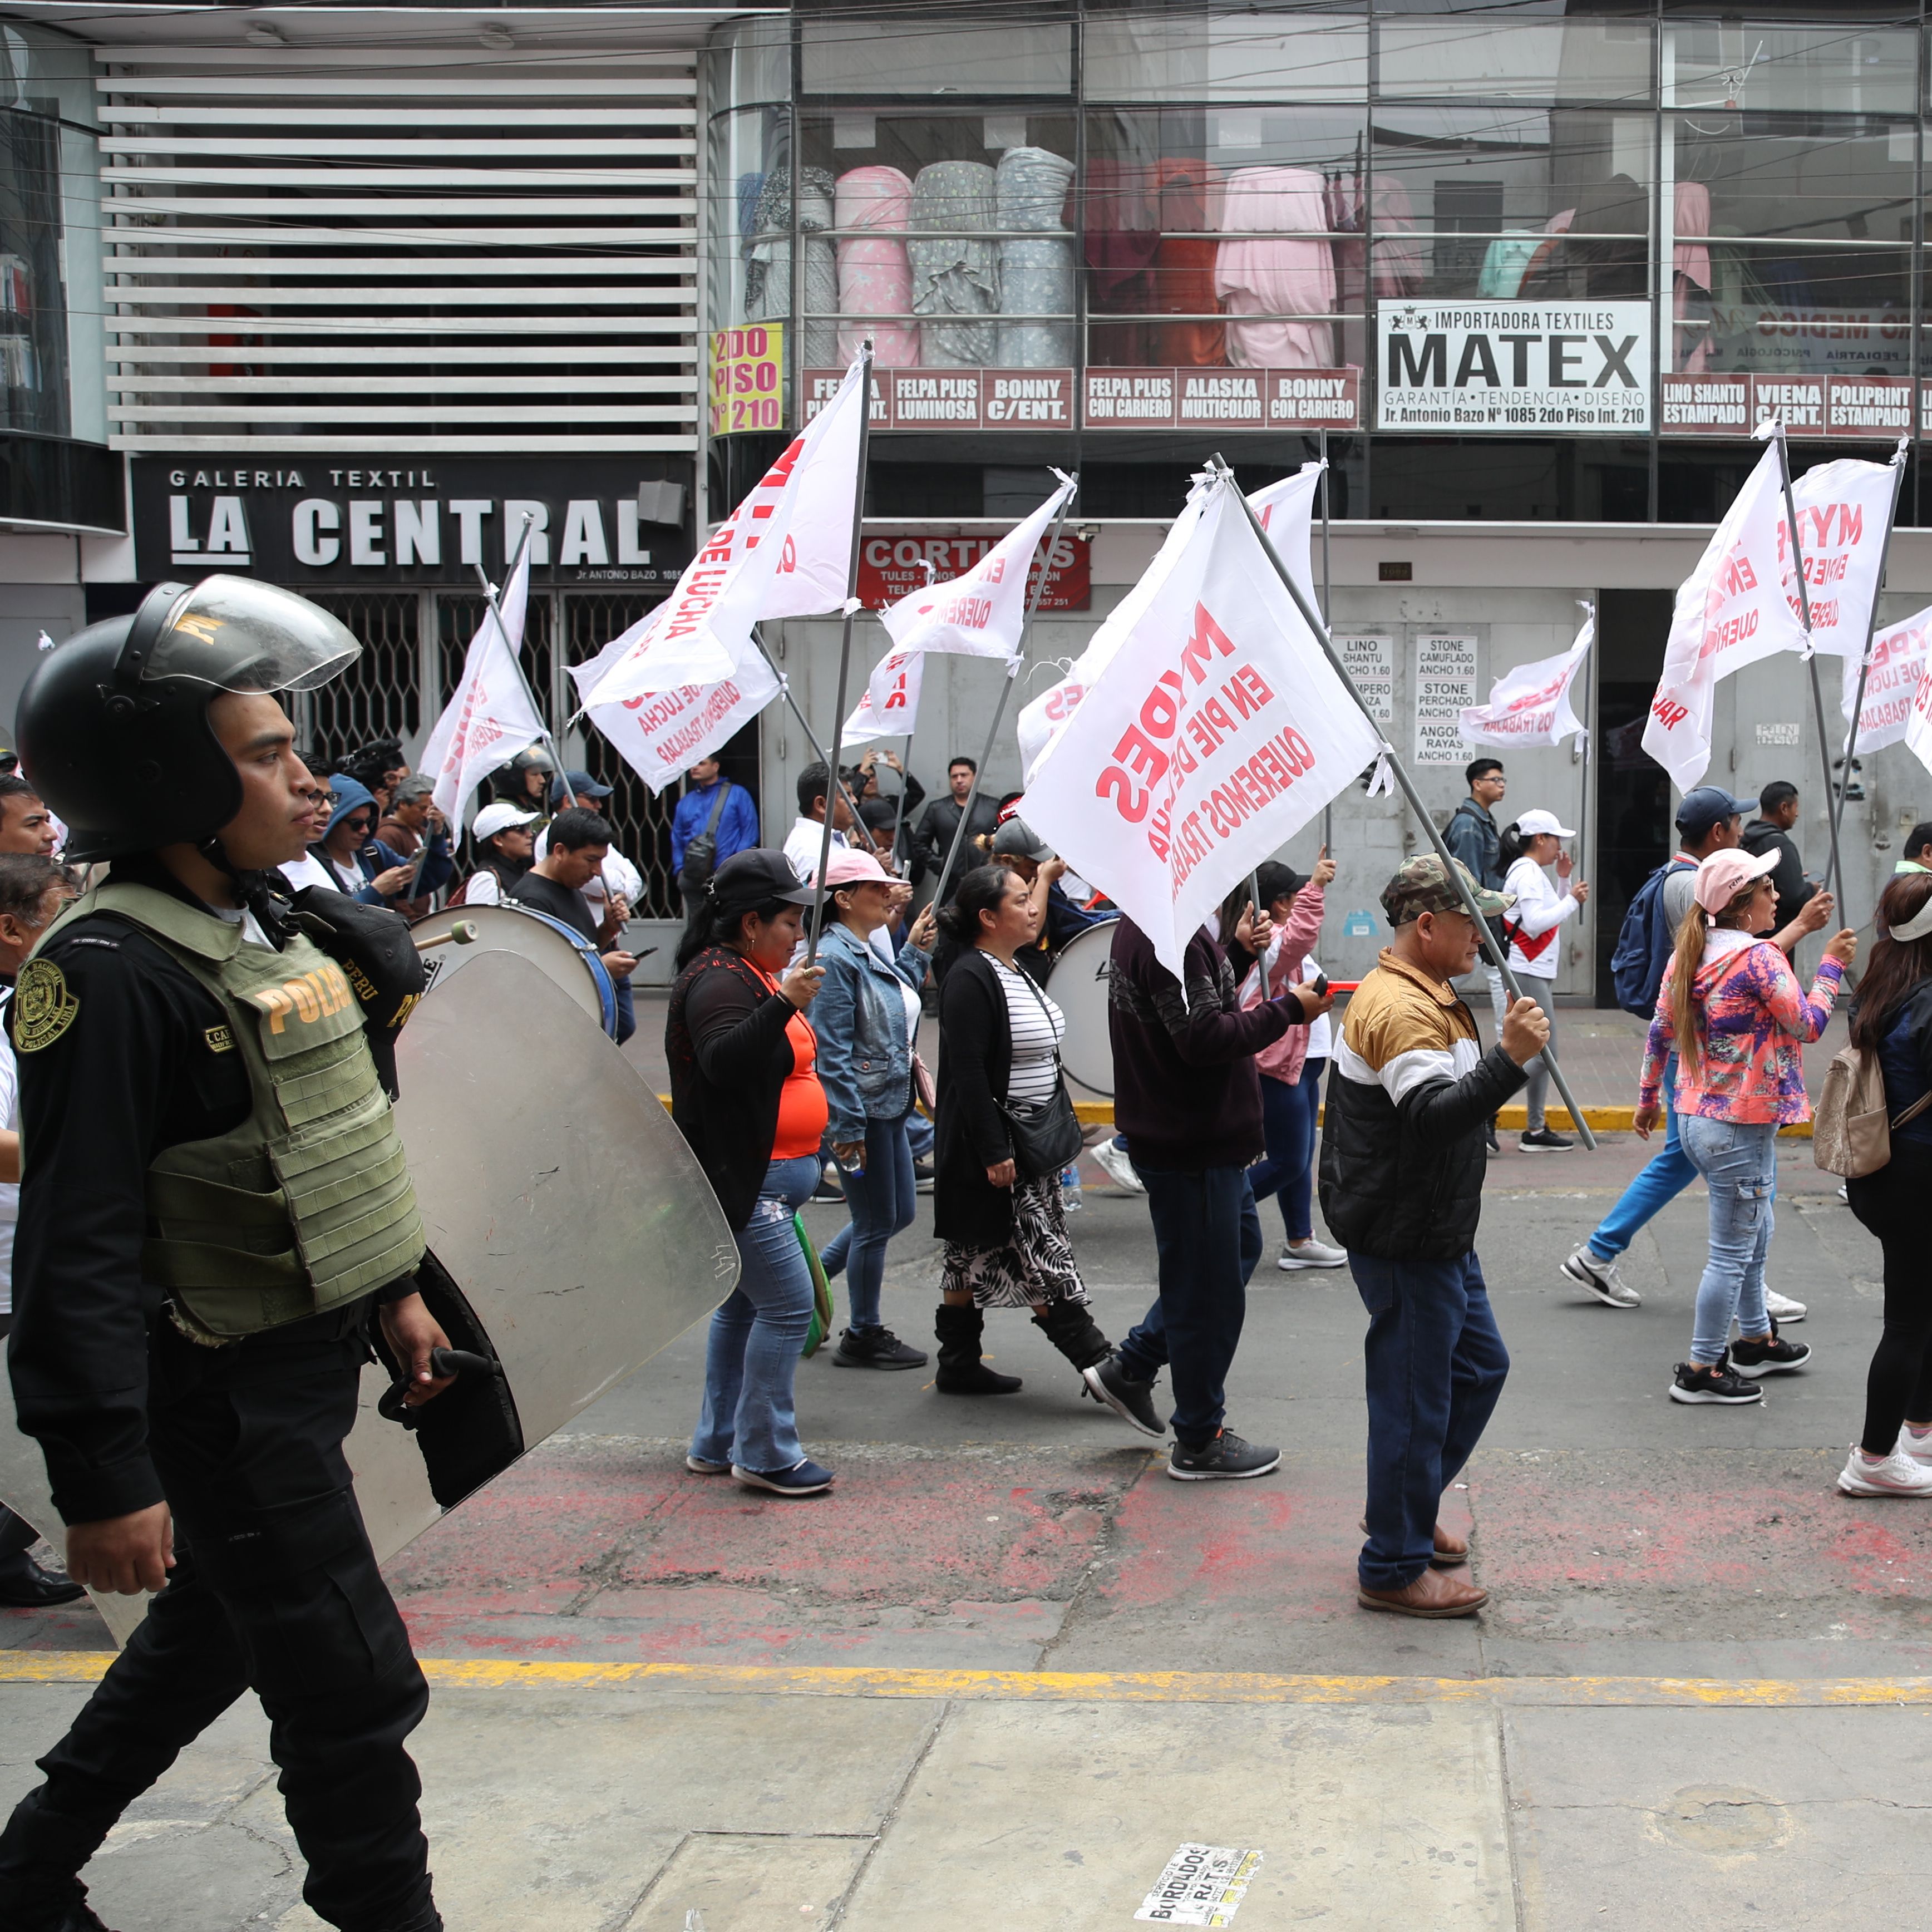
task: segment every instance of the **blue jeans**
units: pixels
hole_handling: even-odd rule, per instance
[[[1600,1260],[1611,1261],[1626,1250],[1638,1231],[1695,1179],[1697,1170],[1682,1146],[1679,1123],[1673,1103],[1678,1067],[1678,1057],[1673,1053],[1666,1058],[1660,1088],[1666,1115],[1664,1144],[1628,1185],[1611,1211],[1588,1240],[1590,1252]]]
[[[766,1473],[790,1468],[803,1458],[795,1421],[794,1382],[815,1303],[812,1280],[794,1228],[793,1215],[816,1186],[820,1164],[815,1155],[771,1162],[748,1221],[734,1236],[742,1265],[738,1285],[712,1317],[707,1346],[704,1399],[690,1453],[701,1460],[730,1463]]]
[[[1691,1358],[1697,1364],[1714,1365],[1726,1357],[1734,1315],[1743,1335],[1759,1337],[1771,1331],[1765,1300],[1764,1270],[1774,1222],[1773,1204],[1776,1190],[1776,1124],[1735,1122],[1692,1114],[1683,1117],[1678,1126],[1685,1154],[1706,1180],[1709,1202],[1709,1252],[1696,1299]]]
[[[887,1247],[892,1236],[911,1225],[916,1212],[916,1196],[904,1114],[868,1121],[863,1172],[857,1174],[841,1168],[850,1219],[820,1252],[821,1264],[828,1280],[847,1271],[851,1327],[857,1330],[880,1326],[880,1294]]]
[[[1175,1406],[1172,1426],[1177,1440],[1190,1449],[1202,1448],[1219,1432],[1225,1414],[1224,1382],[1240,1339],[1245,1314],[1245,1288],[1263,1252],[1260,1221],[1244,1168],[1228,1166],[1188,1173],[1136,1167],[1147,1191],[1157,1250],[1159,1298],[1121,1345],[1122,1365],[1136,1379],[1150,1379],[1163,1366],[1171,1366]]]
[[[1312,1238],[1312,1167],[1322,1077],[1327,1063],[1325,1058],[1305,1060],[1298,1082],[1291,1084],[1263,1074],[1260,1078],[1266,1157],[1247,1169],[1251,1187],[1257,1202],[1274,1193],[1280,1205],[1288,1240],[1298,1244]]]
[[[1463,1468],[1495,1408],[1508,1371],[1509,1358],[1496,1323],[1478,1259],[1473,1250],[1452,1262],[1390,1262],[1350,1251],[1349,1267],[1371,1318],[1364,1348],[1368,1412],[1366,1540],[1358,1559],[1358,1576],[1364,1588],[1395,1591],[1414,1582],[1429,1564],[1441,1495]]]

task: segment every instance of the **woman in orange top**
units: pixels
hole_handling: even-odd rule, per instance
[[[739,1284],[711,1320],[702,1411],[686,1463],[697,1474],[730,1473],[742,1486],[790,1498],[822,1492],[831,1485],[832,1472],[806,1457],[796,1436],[793,1382],[814,1307],[814,1286],[794,1232],[793,1215],[816,1186],[829,1109],[814,1069],[817,1040],[805,1013],[819,988],[823,968],[787,966],[800,935],[802,906],[812,898],[780,851],[756,848],[734,855],[714,872],[681,946],[665,1029],[674,1120],[694,1150],[733,1228],[742,1264]]]

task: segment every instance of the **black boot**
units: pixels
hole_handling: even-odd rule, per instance
[[[1106,1360],[1113,1352],[1112,1346],[1094,1322],[1088,1304],[1064,1300],[1048,1304],[1043,1312],[1036,1313],[1032,1318],[1059,1352],[1078,1371],[1082,1372]]]
[[[976,1306],[941,1304],[935,1312],[935,1331],[939,1344],[934,1387],[941,1392],[958,1394],[1001,1394],[1018,1391],[1022,1385],[1021,1378],[1001,1374],[987,1368],[980,1358],[984,1314]]]

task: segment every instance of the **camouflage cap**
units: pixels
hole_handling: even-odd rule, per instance
[[[1406,859],[1381,894],[1381,903],[1393,927],[1410,922],[1424,911],[1441,912],[1465,910],[1462,898],[1445,872],[1442,859],[1432,852]],[[1514,903],[1514,896],[1483,888],[1460,861],[1451,861],[1480,910],[1485,916],[1498,916]]]

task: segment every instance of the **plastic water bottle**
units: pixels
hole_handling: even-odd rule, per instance
[[[1064,1168],[1060,1178],[1064,1211],[1070,1214],[1082,1210],[1084,1207],[1083,1191],[1077,1157]]]

